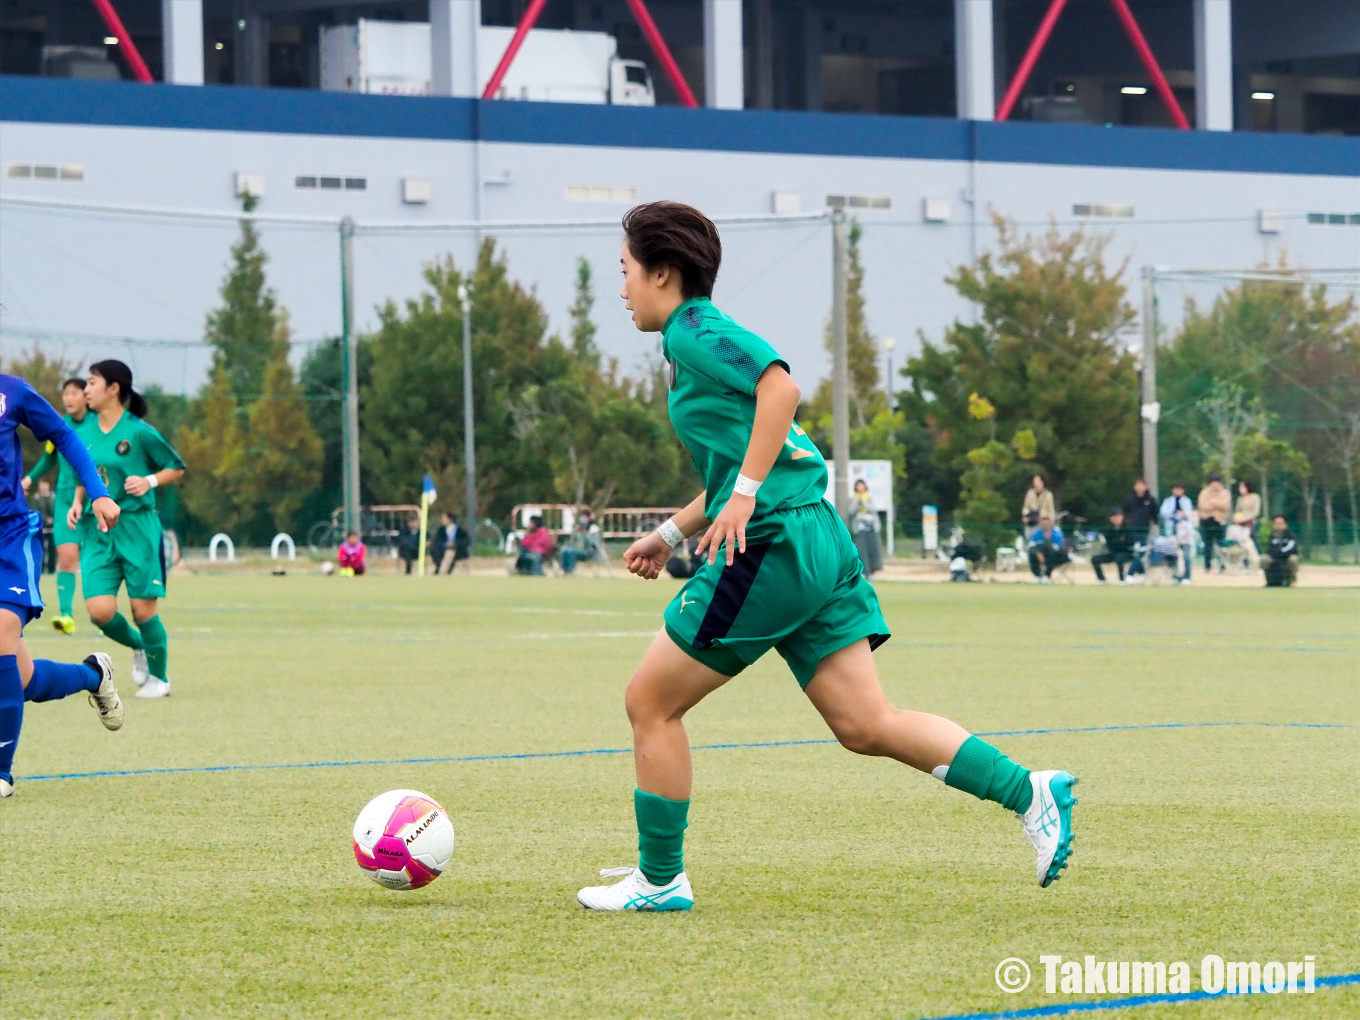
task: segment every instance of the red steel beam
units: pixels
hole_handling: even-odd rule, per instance
[[[1154,55],[1125,0],[1110,0],[1119,19],[1174,124],[1181,129],[1189,129],[1190,126],[1165,77]]]
[[[1057,21],[1065,6],[1066,0],[1051,0],[1050,5],[1017,70],[994,116],[997,121],[1004,121],[1008,119]]]
[[[110,0],[91,0],[109,31],[118,41],[120,49],[134,76],[139,82],[150,83],[154,80],[112,4]]]
[[[483,99],[494,99],[511,65],[529,32],[532,28],[548,0],[532,0],[520,22],[505,52],[502,56],[482,95]]]
[[[697,107],[698,104],[665,42],[642,0],[627,0],[629,6],[650,46],[683,104],[688,107]]]

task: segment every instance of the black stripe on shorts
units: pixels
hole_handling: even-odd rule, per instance
[[[724,567],[693,643],[694,648],[710,648],[713,642],[728,635],[750,592],[761,564],[772,543],[747,543],[746,551],[737,553],[732,564]],[[725,556],[724,550],[719,550],[719,557]]]

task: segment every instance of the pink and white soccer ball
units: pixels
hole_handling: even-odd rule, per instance
[[[399,789],[382,794],[372,800],[360,813],[355,823],[353,834],[354,853],[360,868],[375,881],[389,889],[406,890],[421,888],[433,882],[448,865],[455,847],[455,830],[445,809],[431,797],[414,790]]]

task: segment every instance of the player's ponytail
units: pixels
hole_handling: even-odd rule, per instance
[[[125,363],[115,359],[108,359],[91,365],[89,371],[105,380],[106,384],[118,383],[120,402],[137,418],[145,418],[148,408],[144,397],[134,390],[132,371]]]

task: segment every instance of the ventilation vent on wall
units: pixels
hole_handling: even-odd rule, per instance
[[[830,208],[847,208],[890,209],[892,204],[891,196],[871,195],[827,195],[826,204]]]
[[[297,175],[295,179],[295,188],[301,190],[321,190],[336,191],[340,190],[357,191],[364,191],[367,187],[367,179],[363,177],[350,177],[314,175]]]
[[[1311,225],[1328,225],[1332,226],[1345,225],[1355,226],[1360,225],[1360,213],[1331,213],[1309,212],[1307,216],[1307,222]]]
[[[566,197],[568,201],[581,202],[633,204],[636,200],[636,188],[629,186],[568,185],[566,189]]]
[[[27,180],[80,182],[84,180],[85,170],[83,166],[75,165],[66,165],[11,163],[6,166],[6,176],[12,179]]]
[[[1084,203],[1073,205],[1072,210],[1074,216],[1079,217],[1104,218],[1133,218],[1135,214],[1135,206],[1125,204],[1111,204]]]

